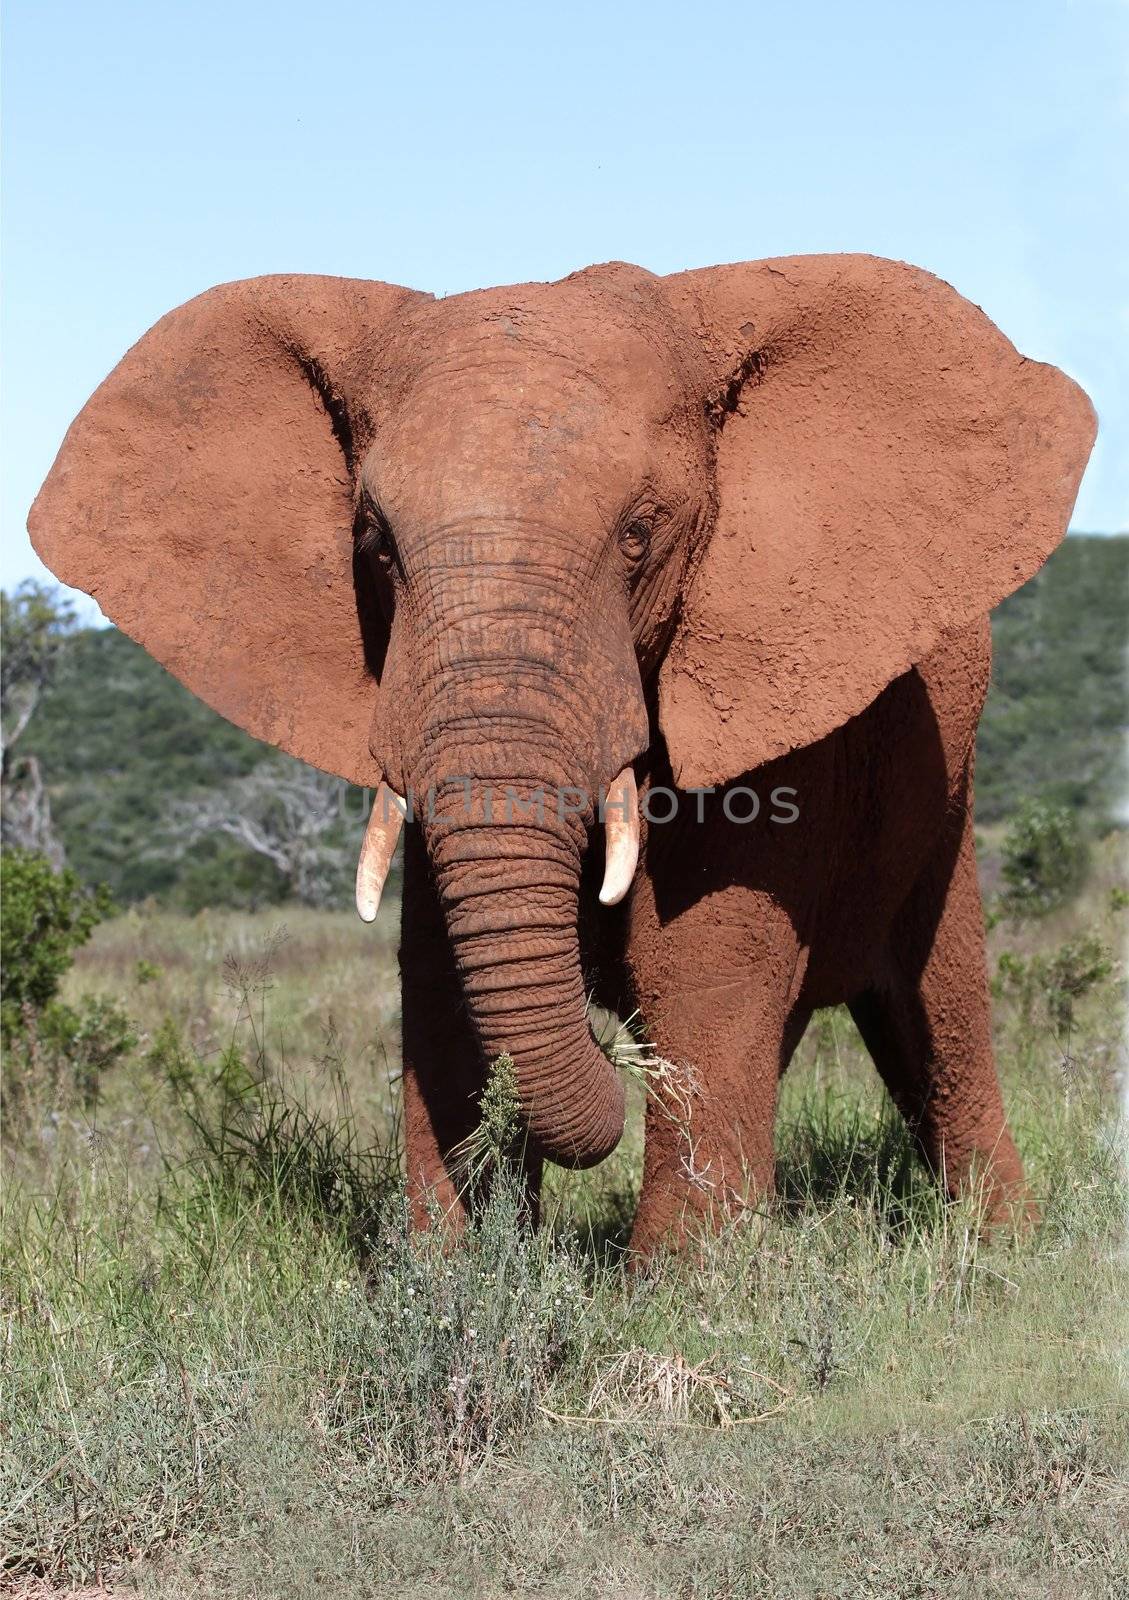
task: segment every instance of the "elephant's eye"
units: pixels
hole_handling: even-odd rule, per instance
[[[366,493],[361,501],[361,529],[358,543],[361,550],[374,556],[381,565],[388,566],[393,562],[393,543],[387,519],[381,509]]]
[[[621,548],[630,561],[639,561],[646,555],[650,547],[651,533],[650,526],[646,519],[637,517],[631,520],[622,531],[620,538]]]

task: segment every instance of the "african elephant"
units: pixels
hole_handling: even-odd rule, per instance
[[[655,1048],[685,1074],[689,1123],[651,1105],[634,1245],[645,1252],[771,1185],[776,1084],[814,1008],[845,1001],[923,1154],[952,1193],[979,1174],[998,1213],[1024,1195],[994,1066],[971,820],[974,735],[989,676],[988,610],[1035,572],[1063,534],[1095,430],[1087,397],[1057,369],[1024,359],[979,310],[929,273],[876,257],[829,254],[658,275],[616,262],[558,281],[435,298],[375,281],[279,275],[219,286],[163,318],[120,362],[73,423],[29,520],[37,551],[211,706],[257,737],[378,793],[358,872],[358,907],[372,917],[410,790],[405,854],[401,956],[407,1177],[417,1218],[436,1200],[457,1222],[462,1207],[452,1154],[474,1126],[485,1063],[506,1049],[515,1063],[533,1189],[544,1158],[580,1167],[606,1157],[624,1129],[624,1089],[588,1026],[588,985],[621,1012],[639,1007]]]

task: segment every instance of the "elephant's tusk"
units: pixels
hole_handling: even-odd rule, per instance
[[[362,920],[371,924],[377,914],[383,889],[407,809],[406,802],[382,781],[378,788],[364,836],[357,868],[355,893],[357,910]]]
[[[639,818],[637,789],[633,769],[629,764],[619,774],[609,788],[603,808],[605,831],[605,871],[599,898],[603,905],[617,905],[629,891],[637,866],[639,850]]]

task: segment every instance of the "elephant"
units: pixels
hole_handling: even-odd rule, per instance
[[[623,1082],[592,1034],[590,1000],[643,1017],[651,1045],[674,1069],[647,1102],[643,1180],[630,1245],[644,1257],[720,1223],[771,1191],[777,1084],[815,1008],[845,1003],[922,1156],[951,1196],[979,1184],[992,1218],[1030,1205],[995,1071],[972,821],[974,740],[991,668],[988,611],[1034,573],[1063,536],[1096,429],[1089,399],[1058,369],[1024,358],[978,308],[928,271],[875,256],[792,256],[660,275],[617,261],[558,280],[435,297],[377,281],[281,274],[217,286],[168,314],[128,352],[74,420],[28,520],[36,551],[211,707],[258,738],[377,793],[358,868],[357,909],[371,921],[405,817],[401,947],[405,1177],[417,1223],[440,1214],[457,1234],[469,1205],[456,1155],[474,1129],[488,1063],[507,1052],[514,1066],[532,1204],[546,1159],[574,1168],[597,1164],[618,1145],[626,1120]]]

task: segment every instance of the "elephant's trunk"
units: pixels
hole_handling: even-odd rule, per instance
[[[538,1152],[568,1167],[593,1165],[613,1150],[623,1131],[624,1099],[618,1076],[591,1036],[579,955],[578,906],[581,862],[604,784],[610,784],[604,900],[610,905],[627,894],[638,853],[638,824],[631,761],[647,746],[648,724],[621,579],[616,572],[574,559],[582,545],[567,531],[515,517],[477,524],[436,514],[433,533],[407,542],[404,583],[413,600],[399,611],[381,691],[396,711],[378,755],[388,784],[411,795],[413,814],[422,830],[471,1022],[487,1063],[504,1052],[513,1058],[523,1116]],[[358,880],[358,908],[371,915],[390,850],[382,821],[368,843]],[[499,455],[496,439],[463,454],[483,473]]]
[[[451,805],[437,804],[435,819],[425,825],[435,876],[469,1013],[487,1062],[506,1051],[514,1061],[522,1112],[536,1151],[565,1166],[585,1167],[604,1159],[618,1143],[624,1127],[624,1091],[617,1075],[591,1036],[580,962],[577,925],[580,859],[584,830],[576,818],[559,818],[553,794],[548,797],[544,817],[484,820],[474,796],[468,807],[460,793]]]

